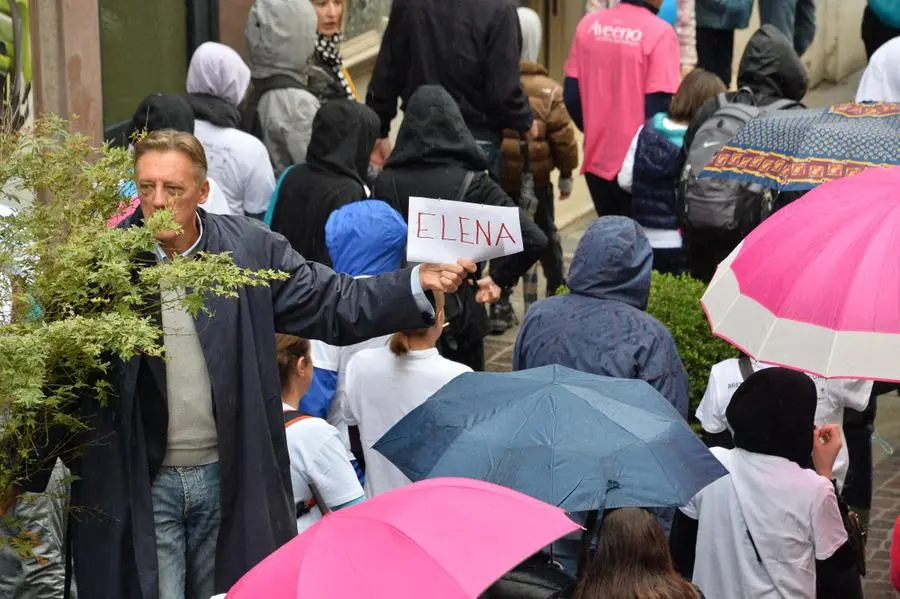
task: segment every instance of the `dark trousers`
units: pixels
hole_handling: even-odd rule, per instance
[[[688,268],[691,276],[709,284],[719,263],[727,257],[730,253],[740,242],[742,238],[739,230],[732,231],[709,228],[685,228],[684,236]]]
[[[871,59],[876,50],[889,40],[900,35],[900,30],[886,25],[868,6],[865,10],[862,23],[862,37],[866,50],[867,58]]]
[[[698,60],[697,67],[701,68],[718,76],[726,86],[730,88],[732,79],[732,67],[734,51],[734,30],[722,30],[702,27],[698,26],[696,32]]]
[[[620,187],[615,179],[610,181],[590,173],[586,173],[585,177],[598,217],[615,215],[632,217],[632,206],[631,195]]]
[[[475,342],[460,344],[454,339],[452,340],[448,338],[448,334],[444,333],[438,341],[438,349],[441,356],[449,360],[468,366],[475,372],[483,372],[485,368],[484,340],[481,339]]]
[[[549,241],[547,249],[541,254],[539,261],[544,273],[547,284],[547,296],[554,295],[558,288],[564,284],[564,268],[563,253],[560,236],[555,223],[554,189],[552,185],[536,188],[535,192],[539,202],[533,218],[534,222],[544,233]],[[513,200],[518,206],[520,202],[518,195],[511,195]]]
[[[681,275],[684,271],[684,254],[682,248],[673,248],[661,249],[653,248],[653,269],[663,274]]]
[[[762,25],[772,24],[779,28],[793,44],[798,55],[802,56],[811,44],[814,38],[816,30],[816,11],[815,0],[759,0],[759,12]]]

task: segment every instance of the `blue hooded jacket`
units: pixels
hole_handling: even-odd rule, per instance
[[[661,393],[686,419],[688,412],[688,379],[670,332],[646,311],[651,285],[652,250],[642,228],[630,218],[615,216],[600,218],[593,222],[580,241],[569,272],[569,294],[538,301],[527,313],[519,333],[514,353],[513,370],[521,370],[551,364],[556,364],[600,375],[646,381]]]
[[[364,200],[345,205],[332,213],[327,220],[325,228],[326,243],[334,271],[356,277],[376,275],[397,270],[401,267],[405,251],[407,236],[407,224],[391,206],[380,200]],[[338,372],[317,367],[314,361],[314,374],[311,386],[300,402],[300,410],[309,415],[325,418],[335,394]]]

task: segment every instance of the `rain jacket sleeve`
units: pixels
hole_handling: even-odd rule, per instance
[[[514,5],[510,3],[506,9],[499,11],[494,23],[489,29],[489,38],[487,43],[485,68],[485,106],[499,108],[495,118],[503,129],[510,129],[522,133],[527,132],[535,119],[527,97],[522,87],[519,76],[519,64],[521,51],[520,32],[517,13]]]
[[[572,172],[577,168],[579,160],[578,144],[572,122],[562,98],[562,91],[560,87],[558,92],[552,93],[550,103],[551,108],[549,117],[547,121],[548,137],[554,164],[559,170],[562,177],[571,176]]]
[[[421,328],[430,325],[431,316],[421,313],[413,294],[410,283],[412,269],[405,269],[368,278],[356,279],[346,275],[340,275],[322,265],[307,261],[294,250],[283,236],[272,234],[273,242],[270,247],[270,267],[289,273],[290,279],[272,284],[273,305],[276,331],[322,341],[334,345],[349,345],[400,330]]]
[[[518,281],[538,259],[541,254],[548,246],[548,240],[546,236],[528,215],[520,209],[520,222],[523,239],[523,252],[491,261],[490,272],[492,278],[496,284],[502,287],[511,287],[516,285]],[[486,173],[474,179],[467,197],[476,203],[505,207],[515,207],[514,203],[498,184],[493,181]]]
[[[644,368],[644,378],[654,386],[678,411],[686,420],[688,419],[689,405],[689,386],[687,374],[679,355],[673,339],[670,337],[660,339],[658,343],[662,346],[649,354],[652,358]]]
[[[409,69],[408,34],[409,26],[404,21],[405,13],[401,3],[392,3],[388,24],[383,35],[381,46],[366,96],[366,104],[376,112],[381,124],[380,137],[389,136],[391,122],[397,114],[397,102],[406,84],[406,76]]]

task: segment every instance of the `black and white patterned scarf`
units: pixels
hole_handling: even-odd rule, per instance
[[[343,68],[343,59],[340,50],[340,45],[343,41],[344,37],[342,32],[331,34],[317,33],[316,52],[319,63],[333,72],[345,90],[349,99],[355,100],[354,94],[345,76]]]

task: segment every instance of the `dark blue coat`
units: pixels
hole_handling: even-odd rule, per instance
[[[209,313],[200,312],[195,324],[208,367],[218,432],[222,516],[217,547],[215,592],[224,592],[257,563],[296,535],[295,509],[292,503],[289,456],[285,439],[275,343],[275,331],[345,345],[400,330],[427,326],[410,291],[410,269],[357,280],[304,260],[283,237],[246,217],[218,216],[200,211],[205,230],[198,250],[213,253],[231,252],[236,265],[251,269],[275,269],[290,273],[290,279],[267,286],[240,289],[238,298],[208,297]],[[114,365],[109,379],[118,395],[102,407],[94,397],[81,398],[78,415],[90,427],[81,456],[63,456],[77,479],[72,483],[72,545],[75,575],[80,599],[157,599],[159,594],[151,486],[165,453],[168,421],[165,366],[161,359],[141,356]],[[41,490],[48,477],[35,475],[28,490]],[[142,217],[139,209],[129,223],[140,224]]]

